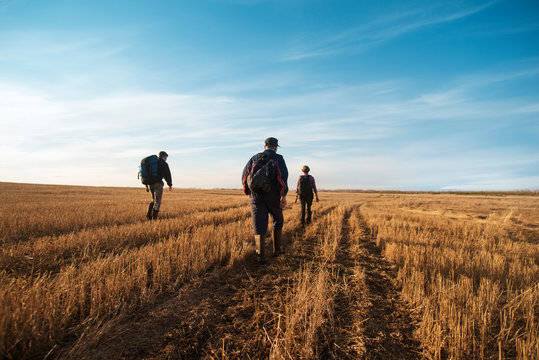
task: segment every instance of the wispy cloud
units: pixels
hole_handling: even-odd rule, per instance
[[[91,33],[76,31],[68,33],[60,31],[46,30],[24,30],[4,31],[0,32],[0,45],[3,50],[0,54],[0,60],[5,61],[19,61],[24,60],[34,64],[41,62],[44,60],[55,61],[63,58],[66,60],[81,59],[85,58],[91,62],[106,59],[121,53],[130,47],[131,43],[125,38],[131,38],[134,29],[130,29],[125,31],[119,30],[105,34],[105,30],[102,30],[102,34],[95,32]]]
[[[42,2],[0,0],[0,126],[2,130],[0,180],[103,185],[140,185],[135,176],[140,157],[167,149],[176,186],[237,187],[239,174],[248,157],[261,150],[264,137],[277,136],[292,175],[306,162],[324,188],[430,189],[484,186],[496,188],[533,184],[539,174],[537,135],[539,59],[532,38],[537,23],[532,4],[494,6],[498,1],[389,1],[382,6],[350,0],[335,5],[324,2],[265,0],[226,0],[158,5],[111,8],[98,0],[82,7],[62,1]],[[477,40],[483,30],[502,36]],[[69,20],[53,24],[49,12]],[[292,61],[326,56],[322,61]],[[290,39],[294,31],[304,31],[303,35]],[[427,49],[431,41],[437,40],[435,50]],[[495,25],[502,19],[507,28]],[[283,44],[290,49],[283,57]],[[25,163],[12,161],[22,157]]]
[[[539,103],[535,103],[535,104],[526,105],[521,107],[522,108],[517,109],[517,112],[522,113],[539,113]]]
[[[495,126],[510,128],[518,117],[537,112],[537,100],[533,98],[485,98],[484,94],[493,84],[532,79],[538,75],[532,64],[528,69],[464,76],[450,84],[444,84],[430,92],[414,92],[406,81],[381,82],[351,86],[337,85],[306,89],[296,93],[274,91],[271,95],[249,97],[246,90],[264,86],[256,78],[251,86],[248,82],[238,84],[239,91],[224,92],[226,86],[212,87],[208,93],[165,93],[142,91],[104,94],[83,99],[20,85],[0,84],[0,117],[4,138],[1,144],[0,180],[29,181],[39,175],[40,182],[61,183],[65,177],[72,183],[102,185],[102,177],[90,175],[106,170],[112,175],[108,185],[136,185],[136,165],[142,156],[164,149],[172,155],[169,160],[174,173],[181,174],[177,183],[181,186],[219,187],[238,187],[238,173],[249,155],[260,150],[264,137],[278,136],[292,173],[305,163],[311,165],[325,188],[354,187],[385,189],[436,188],[440,186],[471,187],[481,184],[493,189],[510,188],[511,181],[534,180],[537,149],[528,150],[529,159],[510,150],[517,145],[508,143],[502,151],[476,151],[482,136],[487,137]],[[22,156],[26,164],[15,171],[4,171],[12,167],[10,159]],[[489,184],[480,181],[481,177],[501,173]],[[221,174],[218,185],[212,183],[211,171]],[[420,132],[427,127],[433,130],[424,135]],[[474,152],[465,145],[474,142]],[[339,176],[344,171],[348,174],[344,180]],[[526,170],[526,174],[518,173],[518,168]],[[477,180],[465,177],[477,174]],[[515,159],[527,161],[516,165]],[[275,85],[285,82],[276,78]]]
[[[327,35],[316,33],[312,35],[312,39],[304,38],[299,41],[297,48],[292,50],[284,57],[283,61],[292,61],[315,57],[333,55],[341,53],[355,53],[363,51],[398,37],[427,27],[458,20],[480,12],[494,5],[500,1],[491,1],[478,5],[474,4],[463,8],[456,7],[445,3],[440,3],[432,5],[426,5],[422,2],[417,8],[379,18],[365,24],[345,30],[339,33]]]
[[[47,88],[47,94],[54,94],[62,92],[73,97],[79,96],[86,97],[91,93],[100,94],[105,89],[115,88],[126,89],[133,83],[133,76],[137,71],[132,62],[126,61],[126,52],[130,49],[132,36],[130,32],[121,29],[105,34],[106,30],[99,30],[92,33],[81,31],[68,32],[48,30],[24,30],[0,31],[0,76],[4,81],[28,87]]]
[[[478,24],[470,25],[467,29],[467,36],[488,37],[511,36],[527,33],[539,31],[539,24],[535,22],[531,21],[525,21],[519,24],[515,24],[513,23],[509,24],[505,21],[502,22],[486,24]]]

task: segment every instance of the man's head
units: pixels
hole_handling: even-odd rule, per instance
[[[166,161],[168,157],[168,155],[165,151],[161,151],[160,153],[159,151],[159,158],[164,159],[162,160]]]
[[[278,144],[278,140],[276,138],[270,137],[265,140],[265,149],[270,149],[276,151],[279,146]]]
[[[310,168],[306,165],[304,165],[301,170],[303,173],[308,174],[310,172]]]

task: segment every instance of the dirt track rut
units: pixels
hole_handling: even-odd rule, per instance
[[[263,359],[269,358],[272,339],[276,337],[277,319],[282,311],[287,294],[302,266],[317,262],[321,234],[311,230],[305,231],[298,227],[284,232],[284,239],[287,249],[286,253],[261,266],[254,261],[254,253],[249,254],[241,261],[229,266],[217,269],[184,285],[176,294],[161,297],[158,301],[143,308],[135,314],[126,315],[103,326],[98,332],[89,335],[72,348],[68,357],[78,358],[82,354],[89,359]],[[350,359],[421,359],[419,344],[413,338],[414,322],[409,310],[401,301],[393,281],[396,271],[380,254],[359,215],[358,207],[347,207],[341,219],[341,236],[335,258],[330,264],[339,289],[335,299],[335,321],[337,326],[320,358]],[[360,231],[351,231],[351,216],[359,217]],[[328,208],[319,218],[329,215],[332,209]]]
[[[421,359],[420,343],[413,336],[417,321],[412,315],[408,306],[401,300],[399,292],[395,285],[395,279],[397,271],[396,266],[384,259],[374,241],[370,236],[366,225],[362,218],[359,218],[361,231],[357,239],[353,239],[356,243],[354,254],[354,259],[357,269],[364,269],[364,288],[355,298],[362,298],[360,309],[364,318],[362,325],[364,342],[366,350],[365,359]]]

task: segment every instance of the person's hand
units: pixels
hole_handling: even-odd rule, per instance
[[[317,195],[316,198],[316,202],[319,202],[319,199]]]
[[[169,189],[169,191],[172,191],[172,186],[170,184]]]
[[[147,185],[145,188],[146,192],[149,192],[149,189]]]
[[[285,209],[287,204],[286,196],[285,198],[284,196],[281,200],[280,205],[281,209]]]

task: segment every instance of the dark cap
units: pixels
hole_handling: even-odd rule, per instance
[[[164,156],[168,157],[168,155],[165,151],[161,151],[160,153],[159,151],[159,158],[162,158]]]
[[[278,147],[278,140],[276,138],[270,137],[265,140],[265,146],[270,147]]]

